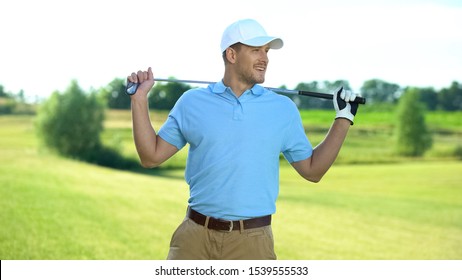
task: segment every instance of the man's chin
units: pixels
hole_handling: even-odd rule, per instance
[[[256,79],[256,84],[259,84],[264,83],[265,79],[265,77],[260,77]]]

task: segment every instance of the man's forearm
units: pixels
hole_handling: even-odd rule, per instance
[[[351,125],[351,121],[344,119],[336,119],[332,125],[324,140],[317,146],[315,148],[313,152],[313,168],[324,175],[332,165],[336,159],[343,144],[349,129]]]
[[[325,138],[319,145],[315,147],[311,157],[305,160],[292,163],[293,166],[302,177],[312,182],[319,182],[335,161],[342,145],[345,139],[351,123],[349,120],[340,118],[335,120]]]
[[[137,99],[133,98],[131,104],[133,128],[133,133],[135,145],[140,159],[143,166],[148,167],[152,165],[151,163],[150,156],[155,154],[156,146],[156,142],[157,136],[155,131],[150,121],[148,103],[146,99],[140,98]]]

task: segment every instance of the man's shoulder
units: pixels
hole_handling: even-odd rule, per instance
[[[295,102],[289,97],[285,95],[279,94],[269,89],[265,88],[264,94],[263,95],[267,98],[273,101],[281,106],[288,107],[293,109],[297,109]]]
[[[186,95],[205,93],[209,93],[211,92],[209,88],[207,87],[195,87],[190,89],[183,93],[185,94],[182,95]]]
[[[182,100],[182,102],[193,102],[196,100],[198,100],[207,95],[211,93],[211,91],[207,88],[200,87],[198,88],[193,88],[186,91],[181,95],[180,100]]]

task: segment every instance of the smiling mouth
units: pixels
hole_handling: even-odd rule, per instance
[[[266,71],[266,66],[262,65],[258,65],[254,67],[256,68],[255,69],[259,71],[263,71],[262,72]]]

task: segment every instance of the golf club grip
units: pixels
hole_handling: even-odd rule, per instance
[[[301,95],[315,97],[324,99],[328,99],[332,100],[333,99],[333,95],[331,94],[315,92],[307,91],[298,91],[298,94]],[[357,96],[354,101],[351,102],[361,104],[366,104],[366,99],[363,97]]]

